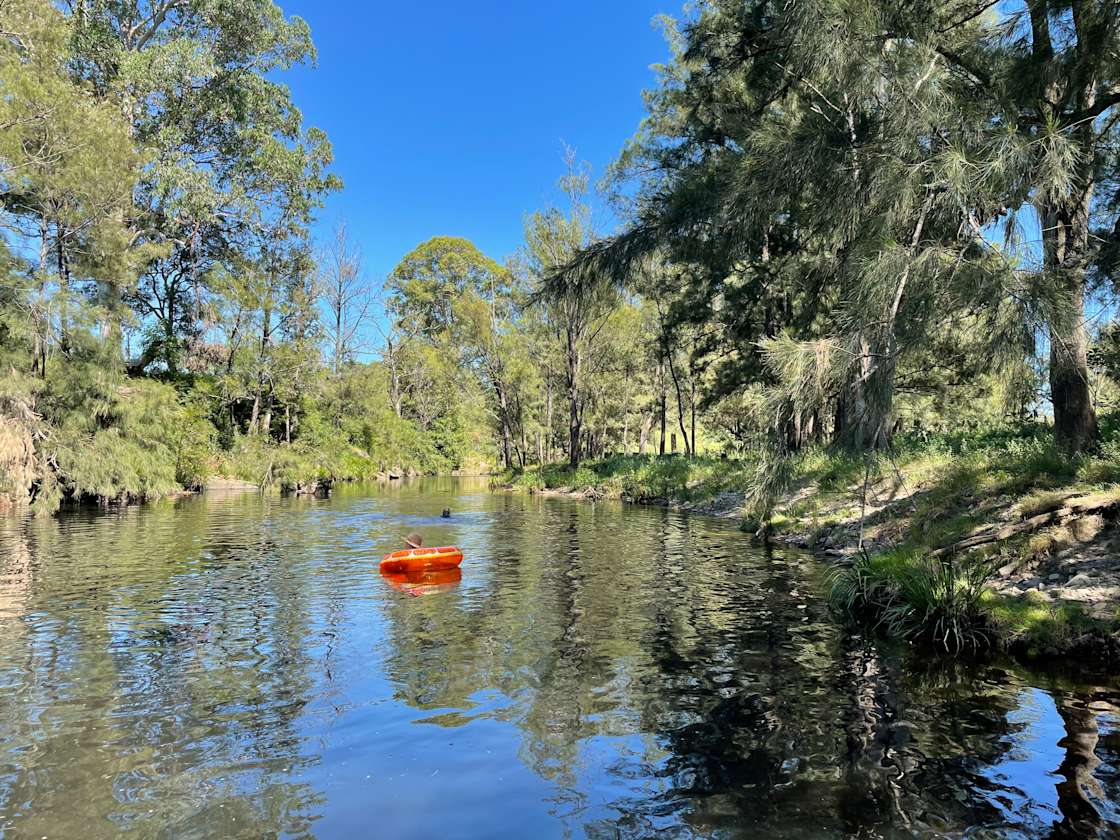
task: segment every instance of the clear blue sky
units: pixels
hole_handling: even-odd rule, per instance
[[[337,221],[344,218],[362,249],[367,273],[382,279],[413,246],[434,235],[464,235],[495,259],[502,259],[519,247],[523,215],[557,199],[553,184],[562,173],[561,140],[568,143],[600,173],[636,129],[644,111],[640,92],[655,82],[649,65],[666,60],[668,47],[651,21],[660,11],[680,16],[680,0],[572,0],[563,3],[522,0],[439,1],[413,4],[351,0],[279,0],[286,13],[308,20],[319,55],[318,66],[284,74],[307,124],[324,129],[334,144],[335,172],[345,180],[345,190],[329,198],[315,233],[322,242]]]

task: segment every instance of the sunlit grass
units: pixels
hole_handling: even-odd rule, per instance
[[[950,649],[976,648],[992,643],[1039,651],[1063,650],[1076,637],[1102,625],[1075,605],[1050,603],[1033,594],[1020,599],[997,597],[985,586],[992,569],[1011,561],[1019,566],[1044,559],[1085,539],[1074,526],[1056,525],[987,546],[950,562],[930,559],[933,551],[981,531],[1060,509],[1073,501],[1093,509],[1120,502],[1120,446],[1110,431],[1099,454],[1075,459],[1055,449],[1046,428],[1033,427],[922,440],[900,439],[892,460],[879,457],[861,474],[850,457],[819,452],[807,455],[801,475],[818,483],[813,492],[786,511],[786,529],[816,530],[838,520],[854,531],[860,515],[850,501],[861,496],[866,475],[874,497],[901,483],[913,492],[909,498],[888,499],[886,509],[871,522],[894,534],[893,545],[834,573],[831,583],[831,604],[849,620],[869,623],[888,636],[928,640]],[[790,515],[798,519],[797,527],[788,523]]]
[[[1091,616],[1078,604],[1050,601],[1033,592],[1021,597],[1003,597],[990,592],[984,592],[982,604],[994,633],[1008,646],[1021,646],[1030,654],[1054,654],[1066,649],[1074,639],[1086,634],[1115,632],[1120,626],[1120,620],[1114,615],[1111,620],[1102,620]]]
[[[726,492],[746,492],[752,472],[752,461],[701,457],[691,459],[680,456],[642,456],[630,455],[585,462],[575,469],[566,464],[549,464],[512,471],[499,477],[499,482],[528,490],[562,490],[576,492],[593,491],[597,495],[641,501],[663,500],[695,502],[708,501]]]

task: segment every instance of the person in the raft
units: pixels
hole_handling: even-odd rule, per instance
[[[419,533],[413,532],[408,535],[405,540],[406,549],[418,549],[422,547],[423,538]]]

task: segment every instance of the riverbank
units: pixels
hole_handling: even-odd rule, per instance
[[[1120,666],[1120,500],[1120,448],[1110,427],[1100,456],[1071,460],[1053,449],[1046,428],[1035,427],[974,434],[900,438],[892,455],[869,460],[819,449],[802,452],[794,462],[790,487],[765,520],[749,516],[745,499],[756,465],[749,460],[618,457],[584,464],[577,471],[557,464],[506,475],[502,483],[511,488],[592,498],[617,498],[741,520],[744,529],[815,552],[832,565],[831,598],[834,610],[850,622],[912,641],[929,641],[952,650],[997,646],[1027,657],[1075,655],[1100,659],[1112,669]]]
[[[614,456],[609,458],[585,462],[575,469],[566,464],[550,464],[505,472],[495,476],[494,485],[508,489],[540,494],[552,494],[587,499],[617,499],[640,504],[668,506],[677,509],[741,521],[744,514],[744,498],[753,474],[754,463],[746,460],[699,457],[691,460],[680,456]]]

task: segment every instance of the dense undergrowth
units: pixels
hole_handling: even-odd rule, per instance
[[[156,378],[123,376],[91,351],[84,358],[79,348],[64,364],[52,364],[44,377],[8,373],[0,385],[0,507],[29,504],[35,512],[50,514],[65,500],[121,503],[140,501],[200,488],[210,475],[237,478],[267,488],[371,479],[385,472],[436,473],[459,468],[471,454],[461,432],[453,428],[423,432],[379,401],[367,405],[354,401],[332,421],[330,394],[310,394],[303,400],[298,429],[290,442],[266,434],[245,434],[216,408],[223,403],[214,396],[219,384],[207,377]],[[351,374],[360,385],[365,370],[357,365]]]

